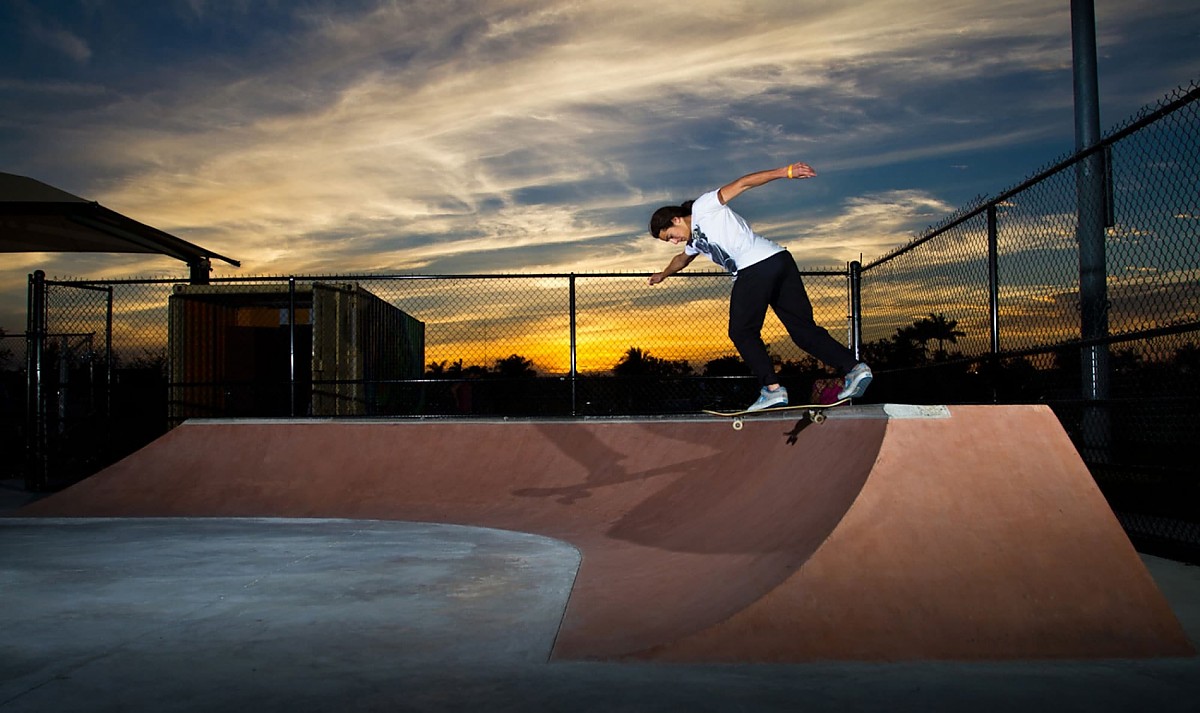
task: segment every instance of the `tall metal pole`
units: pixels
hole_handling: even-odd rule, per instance
[[[194,285],[206,285],[210,284],[211,262],[209,258],[199,258],[189,264],[190,283]]]
[[[1082,340],[1098,340],[1108,336],[1107,270],[1105,236],[1105,182],[1103,153],[1094,150],[1077,165],[1077,199],[1080,289],[1081,335]],[[1081,152],[1097,148],[1101,140],[1094,0],[1071,0],[1076,151]],[[1087,460],[1106,462],[1109,429],[1107,407],[1102,402],[1109,397],[1109,351],[1106,343],[1081,348],[1081,388],[1085,402],[1081,435]]]

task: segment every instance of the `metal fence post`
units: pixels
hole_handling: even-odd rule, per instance
[[[112,444],[112,435],[114,372],[114,362],[112,345],[113,331],[113,318],[114,290],[112,286],[108,286],[105,290],[106,300],[105,347],[104,357],[105,371],[104,376],[105,382],[104,386],[103,425],[106,434],[105,443]]]
[[[293,419],[296,415],[296,322],[295,318],[296,306],[296,277],[291,275],[288,279],[288,295],[289,299],[288,316],[289,352],[289,414]]]
[[[571,416],[578,416],[577,401],[577,330],[576,275],[570,272],[569,279],[569,301],[570,359],[569,370],[570,382]]]
[[[994,404],[999,400],[999,389],[998,385],[999,373],[1000,336],[999,329],[999,299],[998,272],[999,262],[998,239],[998,212],[995,204],[990,204],[987,209],[987,232],[989,300],[990,346],[989,360],[991,364],[991,384]]]
[[[861,282],[862,267],[860,261],[852,261],[849,265],[849,271],[850,333],[850,348],[854,353],[856,359],[861,361],[862,327]]]
[[[46,316],[46,296],[45,273],[39,269],[29,276],[26,337],[27,383],[26,424],[26,472],[25,479],[26,489],[32,491],[42,491],[47,483],[48,469],[46,444],[47,432],[44,373],[45,342],[47,333]]]
[[[998,269],[999,258],[998,253],[998,216],[995,204],[987,206],[988,260],[989,302],[990,338],[990,352],[993,357],[999,354],[1000,350],[999,324]]]

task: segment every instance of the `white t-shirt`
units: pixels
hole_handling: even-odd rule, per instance
[[[719,200],[718,191],[714,190],[704,194],[695,200],[692,206],[692,236],[683,249],[687,255],[707,254],[715,263],[728,271],[736,281],[738,269],[744,269],[784,250],[781,245],[755,234],[743,218]]]

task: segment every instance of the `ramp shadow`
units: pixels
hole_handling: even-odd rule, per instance
[[[586,498],[623,499],[629,502],[607,531],[607,537],[657,549],[702,554],[746,554],[789,553],[789,559],[806,560],[836,527],[863,487],[882,443],[883,422],[862,421],[780,433],[776,422],[755,432],[691,431],[660,423],[642,424],[644,444],[701,451],[698,455],[639,468],[646,459],[614,447],[591,433],[585,435],[542,426],[541,435],[588,473],[582,482],[564,486],[514,489],[516,497],[552,497],[568,507]]]

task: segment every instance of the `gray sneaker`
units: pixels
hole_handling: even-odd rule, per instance
[[[750,411],[757,411],[774,407],[785,406],[788,404],[787,388],[781,386],[778,390],[771,391],[766,387],[761,388],[759,398],[745,410]]]
[[[838,400],[849,398],[859,398],[864,394],[873,377],[871,369],[864,363],[858,363],[845,377],[844,387],[838,395]]]

